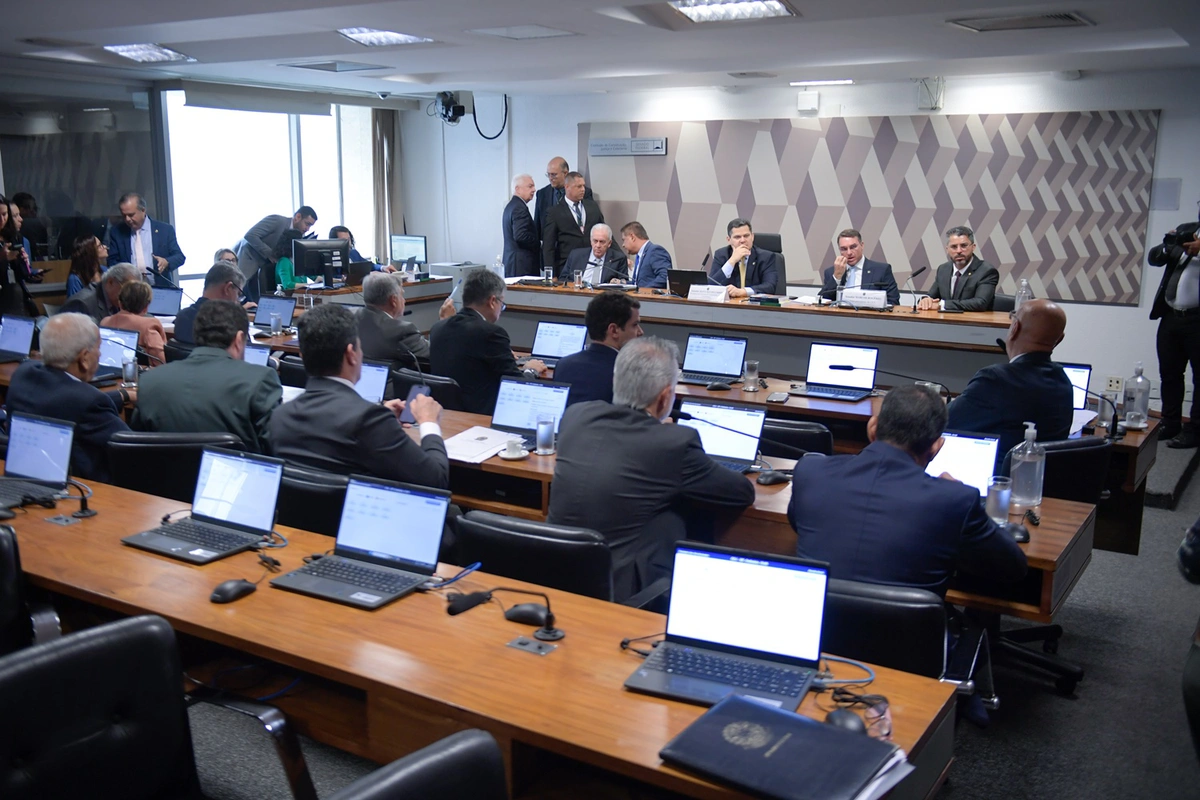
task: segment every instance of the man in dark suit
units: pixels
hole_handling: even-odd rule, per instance
[[[774,253],[753,247],[754,236],[751,223],[744,218],[736,218],[727,224],[727,239],[729,246],[718,250],[714,253],[709,276],[717,284],[730,286],[729,298],[745,297],[753,293],[775,293],[777,286],[777,263]]]
[[[539,274],[541,238],[528,209],[528,203],[534,196],[535,186],[531,176],[522,173],[513,179],[513,196],[505,207],[502,217],[504,244],[502,259],[507,277]]]
[[[633,265],[630,277],[630,281],[640,287],[649,288],[667,288],[667,273],[672,267],[671,257],[665,248],[649,241],[646,230],[640,222],[634,221],[628,223],[621,228],[623,247]]]
[[[593,286],[612,281],[628,281],[628,262],[626,256],[617,248],[612,247],[612,230],[606,223],[598,223],[592,227],[590,237],[591,247],[572,249],[559,276],[562,282],[573,281],[575,271],[583,272],[583,283]]]
[[[143,280],[144,275],[141,270],[128,263],[123,263],[109,268],[99,282],[91,284],[71,297],[60,309],[60,313],[80,313],[90,317],[98,324],[106,317],[118,313],[120,309],[117,300],[121,288],[126,282]]]
[[[565,178],[570,171],[568,163],[563,157],[554,157],[549,161],[545,175],[549,181],[548,185],[537,190],[533,221],[540,243],[546,222],[546,216],[550,209],[559,204],[565,196]],[[591,188],[586,188],[584,198],[589,200],[593,198]],[[543,261],[541,266],[550,266]]]
[[[211,300],[203,305],[195,317],[196,347],[186,359],[172,362],[146,372],[139,382],[139,401],[132,420],[134,429],[167,432],[227,432],[237,435],[251,452],[268,453],[268,419],[281,402],[282,390],[276,369],[243,361],[249,334],[248,318],[245,311],[238,303],[227,300]]]
[[[456,314],[436,323],[430,331],[430,370],[436,375],[453,378],[460,385],[465,411],[490,416],[494,411],[501,378],[507,375],[535,378],[546,373],[545,364],[536,358],[528,361],[523,369],[517,365],[507,331],[497,324],[504,307],[503,298],[505,285],[503,279],[486,269],[477,269],[469,272],[462,282],[462,309]]]
[[[143,196],[137,193],[127,193],[121,197],[118,204],[123,221],[110,227],[106,239],[109,266],[121,263],[130,263],[140,268],[151,278],[154,286],[172,286],[177,283],[178,269],[185,261],[185,257],[179,247],[174,228],[167,223],[150,219],[146,213],[146,204]]]
[[[1166,267],[1152,305],[1150,320],[1159,320],[1156,336],[1156,348],[1159,364],[1162,403],[1159,436],[1172,449],[1191,449],[1200,445],[1200,257],[1200,242],[1197,223],[1185,223],[1170,232],[1191,240],[1177,249],[1161,245],[1154,247],[1149,254],[1149,265]],[[1185,427],[1181,419],[1185,395],[1185,373],[1190,362],[1192,368],[1193,402],[1189,424]]]
[[[210,300],[222,300],[237,303],[241,298],[245,277],[233,262],[217,261],[206,274],[203,294],[194,304],[181,310],[175,317],[173,337],[176,341],[190,345],[197,343],[194,326],[199,310]]]
[[[622,601],[670,572],[672,546],[678,539],[705,537],[700,528],[716,509],[741,509],[754,502],[754,486],[742,475],[717,464],[705,454],[695,428],[665,423],[674,403],[679,360],[678,348],[671,342],[648,336],[626,344],[616,359],[613,404],[597,401],[570,405],[562,418],[548,519],[549,523],[589,527],[602,533],[612,552],[615,601]]]
[[[1064,337],[1066,316],[1062,308],[1046,299],[1024,301],[1017,311],[1008,332],[1006,346],[1009,362],[984,367],[974,375],[963,393],[949,405],[949,427],[953,429],[995,434],[1000,436],[997,464],[1010,449],[1024,440],[1024,421],[1035,422],[1039,441],[1061,440],[1069,437],[1073,416],[1073,386],[1062,368],[1052,360],[1052,351]]]
[[[919,310],[982,311],[991,311],[999,277],[998,268],[974,256],[976,245],[973,231],[969,227],[959,226],[949,229],[946,233],[947,238],[946,251],[951,260],[937,268],[935,282],[927,297],[921,298],[918,304]]]
[[[428,396],[417,396],[410,409],[421,430],[419,446],[408,436],[398,419],[406,404],[402,400],[390,400],[378,405],[362,398],[353,387],[361,377],[362,355],[354,314],[342,304],[324,304],[302,315],[298,323],[299,345],[308,379],[304,394],[274,410],[269,421],[269,443],[273,454],[295,464],[342,474],[355,473],[442,489],[449,489],[449,464],[438,421],[442,406]]]
[[[838,234],[837,243],[840,255],[835,259],[835,264],[824,271],[824,284],[820,296],[830,300],[835,299],[839,287],[886,291],[888,305],[899,304],[899,290],[890,264],[865,258],[861,233],[855,229],[846,229]]]
[[[554,380],[570,384],[568,405],[595,400],[612,401],[614,367],[618,353],[626,344],[642,336],[643,332],[640,322],[640,302],[623,292],[607,291],[599,294],[590,301],[585,311],[584,319],[590,342],[583,351],[566,356],[557,363]]]
[[[6,399],[8,411],[35,414],[75,423],[71,462],[71,474],[80,478],[105,482],[111,480],[106,445],[113,434],[130,430],[120,416],[125,403],[137,398],[136,388],[106,393],[87,383],[95,376],[99,363],[100,337],[97,325],[85,314],[61,313],[50,318],[42,330],[40,341],[42,361],[30,360],[23,363],[12,376]]]
[[[888,392],[878,415],[870,418],[866,432],[871,443],[857,455],[804,458],[795,465],[788,517],[798,536],[797,555],[828,562],[832,578],[925,589],[943,596],[956,569],[993,581],[1010,583],[1021,578],[1027,570],[1026,557],[1010,535],[987,516],[978,490],[952,479],[930,477],[924,470],[940,449],[947,411],[939,395],[929,387],[906,385]]]
[[[317,220],[316,212],[310,206],[302,206],[290,219],[280,215],[268,215],[253,226],[235,246],[239,267],[246,278],[246,299],[256,300],[260,297],[264,282],[274,285],[276,257],[274,251],[284,231],[294,229],[305,235]]]
[[[420,370],[429,370],[429,343],[414,324],[403,320],[405,305],[402,274],[396,273],[373,272],[365,277],[362,285],[364,308],[358,316],[358,330],[364,356],[368,359],[391,362],[392,369],[406,368],[413,369],[415,359]],[[444,319],[455,314],[454,302],[448,297],[439,308],[439,319]]]
[[[575,249],[589,247],[591,227],[604,221],[603,215],[594,200],[585,198],[585,180],[579,172],[569,172],[566,178],[564,200],[546,212],[543,231],[543,265],[553,267],[555,274],[560,273],[570,252]]]

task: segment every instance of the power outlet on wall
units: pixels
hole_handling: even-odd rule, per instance
[[[1121,392],[1123,387],[1123,379],[1118,376],[1109,376],[1107,379],[1106,387],[1105,391],[1116,392]]]

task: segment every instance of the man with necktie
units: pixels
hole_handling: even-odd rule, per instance
[[[736,218],[727,224],[727,239],[729,246],[718,250],[714,253],[709,276],[714,284],[730,286],[729,298],[745,297],[753,293],[774,293],[777,286],[777,263],[774,253],[754,247],[754,235],[750,221],[742,218]]]
[[[539,239],[539,248],[541,245],[543,232],[549,211],[563,200],[565,193],[565,181],[567,175],[570,171],[568,163],[563,157],[554,157],[548,163],[545,175],[549,181],[548,185],[537,190],[533,218],[533,223]],[[592,193],[590,188],[585,188],[584,199],[592,200]],[[541,266],[549,266],[544,262]]]
[[[919,310],[968,311],[991,311],[1000,273],[996,267],[974,255],[976,247],[974,232],[966,226],[956,226],[947,231],[946,251],[951,260],[937,268],[934,287],[918,304]]]
[[[177,281],[177,271],[185,261],[185,257],[179,247],[174,228],[169,224],[149,218],[146,213],[146,203],[144,197],[137,193],[127,193],[121,197],[118,204],[123,221],[110,227],[106,239],[108,254],[108,267],[120,263],[129,263],[139,268],[157,286],[174,286]]]
[[[629,281],[640,287],[653,288],[667,288],[668,271],[672,268],[671,257],[665,248],[650,242],[644,226],[640,222],[632,221],[621,228],[623,239],[622,244],[633,263],[633,269]]]
[[[899,291],[890,264],[864,258],[864,248],[861,234],[857,229],[848,228],[839,233],[836,242],[840,253],[833,265],[824,271],[824,284],[820,295],[826,299],[835,299],[838,287],[886,291],[887,303],[893,306],[899,304]]]
[[[569,172],[564,180],[564,199],[547,213],[543,233],[543,266],[552,267],[555,273],[561,272],[572,250],[589,246],[591,229],[594,225],[604,222],[603,215],[595,202],[585,197],[586,188],[583,176],[577,172]]]

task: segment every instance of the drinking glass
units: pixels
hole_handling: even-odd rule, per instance
[[[122,363],[122,388],[132,388],[136,387],[138,378],[138,366],[135,359],[126,358]]]
[[[545,283],[549,284],[553,282],[553,267],[544,267],[542,270],[542,278]]]
[[[998,525],[1004,526],[1008,521],[1011,496],[1011,478],[1001,476],[993,476],[989,481],[986,502],[986,514]]]
[[[746,360],[744,363],[744,375],[742,392],[755,392],[759,391],[759,361],[755,360]]]
[[[583,271],[577,270],[573,272],[574,288],[577,290],[581,290],[583,287]]]
[[[541,455],[555,454],[555,416],[550,414],[542,414],[537,417],[536,440],[536,454]]]
[[[279,336],[282,330],[282,318],[280,313],[271,313],[270,318],[270,331],[273,336]]]

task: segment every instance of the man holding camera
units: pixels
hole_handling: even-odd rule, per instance
[[[1166,266],[1163,277],[1153,303],[1150,318],[1160,320],[1156,342],[1160,371],[1162,406],[1162,427],[1160,435],[1170,448],[1183,449],[1200,447],[1200,405],[1196,405],[1200,398],[1200,258],[1200,241],[1196,237],[1198,223],[1186,223],[1165,235],[1163,244],[1151,249],[1148,258],[1151,266]],[[1184,383],[1185,371],[1190,361],[1193,374],[1193,403],[1189,424],[1185,429],[1182,424],[1182,409],[1185,391]]]

